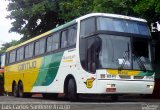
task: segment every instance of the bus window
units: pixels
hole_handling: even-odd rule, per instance
[[[76,43],[76,31],[77,33],[76,25],[73,26],[66,30],[62,32],[61,44],[61,48],[62,48],[75,45]]]
[[[92,33],[93,32],[95,32],[95,18],[93,17],[82,21],[81,23],[81,27],[80,31],[81,29],[80,33],[80,37],[84,37]]]
[[[32,43],[30,44],[29,45],[29,57],[28,55],[29,58],[33,57],[34,44]]]
[[[21,47],[20,50],[20,60],[23,60],[24,54],[24,47]]]
[[[38,55],[40,55],[44,53],[45,51],[45,38],[44,38],[42,39],[41,39],[35,43],[35,56]]]
[[[46,41],[45,43],[46,39],[44,38],[40,40],[40,44],[39,51],[40,53],[38,54],[43,54],[45,51],[45,47]]]
[[[67,30],[66,30],[62,32],[61,44],[61,48],[67,47],[68,44],[67,39]]]
[[[59,33],[56,33],[51,36],[47,38],[47,52],[53,51],[58,49],[59,47]]]
[[[57,33],[52,36],[53,40],[52,43],[53,43],[52,47],[52,51],[58,49],[59,47],[59,36],[60,38],[59,33]]]
[[[25,58],[28,58],[29,56],[29,46],[26,46],[25,49]]]
[[[47,52],[50,52],[52,49],[52,37],[51,36],[47,38]]]
[[[67,31],[69,31],[68,34],[68,45],[71,46],[76,44],[76,28],[74,27],[72,28],[71,28]]]
[[[17,53],[16,59],[17,58],[16,60],[19,61],[20,57],[20,52],[18,48]]]
[[[40,48],[40,44],[38,40],[35,44],[35,56],[40,54],[39,50],[40,52],[40,50],[39,46]]]
[[[16,51],[15,50],[10,52],[10,56],[9,63],[11,63],[15,62],[16,56]]]

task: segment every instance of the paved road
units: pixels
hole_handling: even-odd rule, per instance
[[[119,101],[115,102],[111,102],[111,100],[109,99],[91,99],[83,98],[80,100],[76,102],[71,102],[63,98],[55,99],[45,99],[41,97],[23,98],[17,98],[10,96],[0,96],[0,110],[11,110],[15,109],[16,110],[45,110],[50,109],[55,110],[59,109],[60,110],[160,110],[160,99],[143,98],[135,96],[132,96],[120,97]]]

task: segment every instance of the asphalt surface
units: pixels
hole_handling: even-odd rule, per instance
[[[79,100],[76,102],[71,102],[66,99],[62,97],[57,99],[45,99],[41,96],[35,96],[31,98],[18,98],[11,96],[0,96],[0,110],[160,110],[160,99],[154,99],[146,97],[136,96],[121,96],[118,101],[114,102],[109,99],[111,98],[99,98],[95,97],[89,98],[83,97]]]

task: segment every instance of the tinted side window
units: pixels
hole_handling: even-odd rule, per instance
[[[52,36],[53,40],[52,50],[55,50],[59,48],[59,40],[60,38],[59,33],[57,33]]]
[[[84,37],[92,33],[93,32],[95,32],[95,18],[93,17],[91,18],[89,18],[85,20],[81,21],[80,35],[80,37]]]
[[[11,63],[15,62],[16,56],[16,51],[15,50],[10,52],[10,56],[9,63]]]
[[[35,55],[39,55],[44,53],[45,51],[45,38],[41,39],[35,43]]]
[[[18,48],[17,53],[17,61],[20,61],[20,50]]]
[[[76,27],[73,27],[68,30],[69,31],[68,34],[68,45],[71,46],[76,44],[76,40],[77,36],[76,34],[77,30]]]
[[[52,37],[51,36],[47,38],[47,52],[50,52],[52,49]]]
[[[40,49],[39,47],[40,51],[39,49],[40,54],[42,54],[46,51],[45,50],[46,39],[44,38],[40,40]]]
[[[59,45],[59,33],[54,33],[53,35],[47,38],[47,52],[53,51],[58,49]]]
[[[34,47],[34,43],[30,43],[32,44],[29,44],[29,57],[28,55],[29,58],[33,57],[33,55],[34,51],[33,53]]]
[[[29,46],[26,46],[25,49],[25,58],[28,58],[29,56]]]
[[[77,35],[76,37],[77,29],[75,24],[74,26],[70,27],[66,30],[65,29],[62,33],[61,42],[61,48],[62,48],[74,45],[76,44],[76,39]]]
[[[67,38],[68,31],[66,30],[62,32],[61,43],[61,48],[67,47],[68,43]]]
[[[39,53],[40,49],[40,44],[38,40],[35,44],[35,56],[40,54],[40,51]]]
[[[24,47],[22,47],[18,50],[20,50],[20,58],[19,56],[20,60],[23,60],[24,56]]]

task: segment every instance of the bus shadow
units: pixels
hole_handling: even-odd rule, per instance
[[[119,96],[118,100],[112,100],[110,96],[104,96],[106,97],[102,96],[96,96],[92,97],[86,96],[80,95],[82,96],[79,96],[78,100],[77,100],[72,103],[77,102],[83,102],[92,103],[96,102],[103,103],[109,103],[124,102],[154,102],[152,101],[156,102],[160,102],[160,99],[153,99],[152,97],[145,95],[147,96],[141,95],[129,95]],[[63,101],[67,102],[70,102],[69,99],[64,96],[59,97],[55,99],[56,98],[49,97],[51,98],[43,98],[43,96],[39,97],[34,97],[34,96],[31,98],[44,100],[49,101],[65,102]]]

